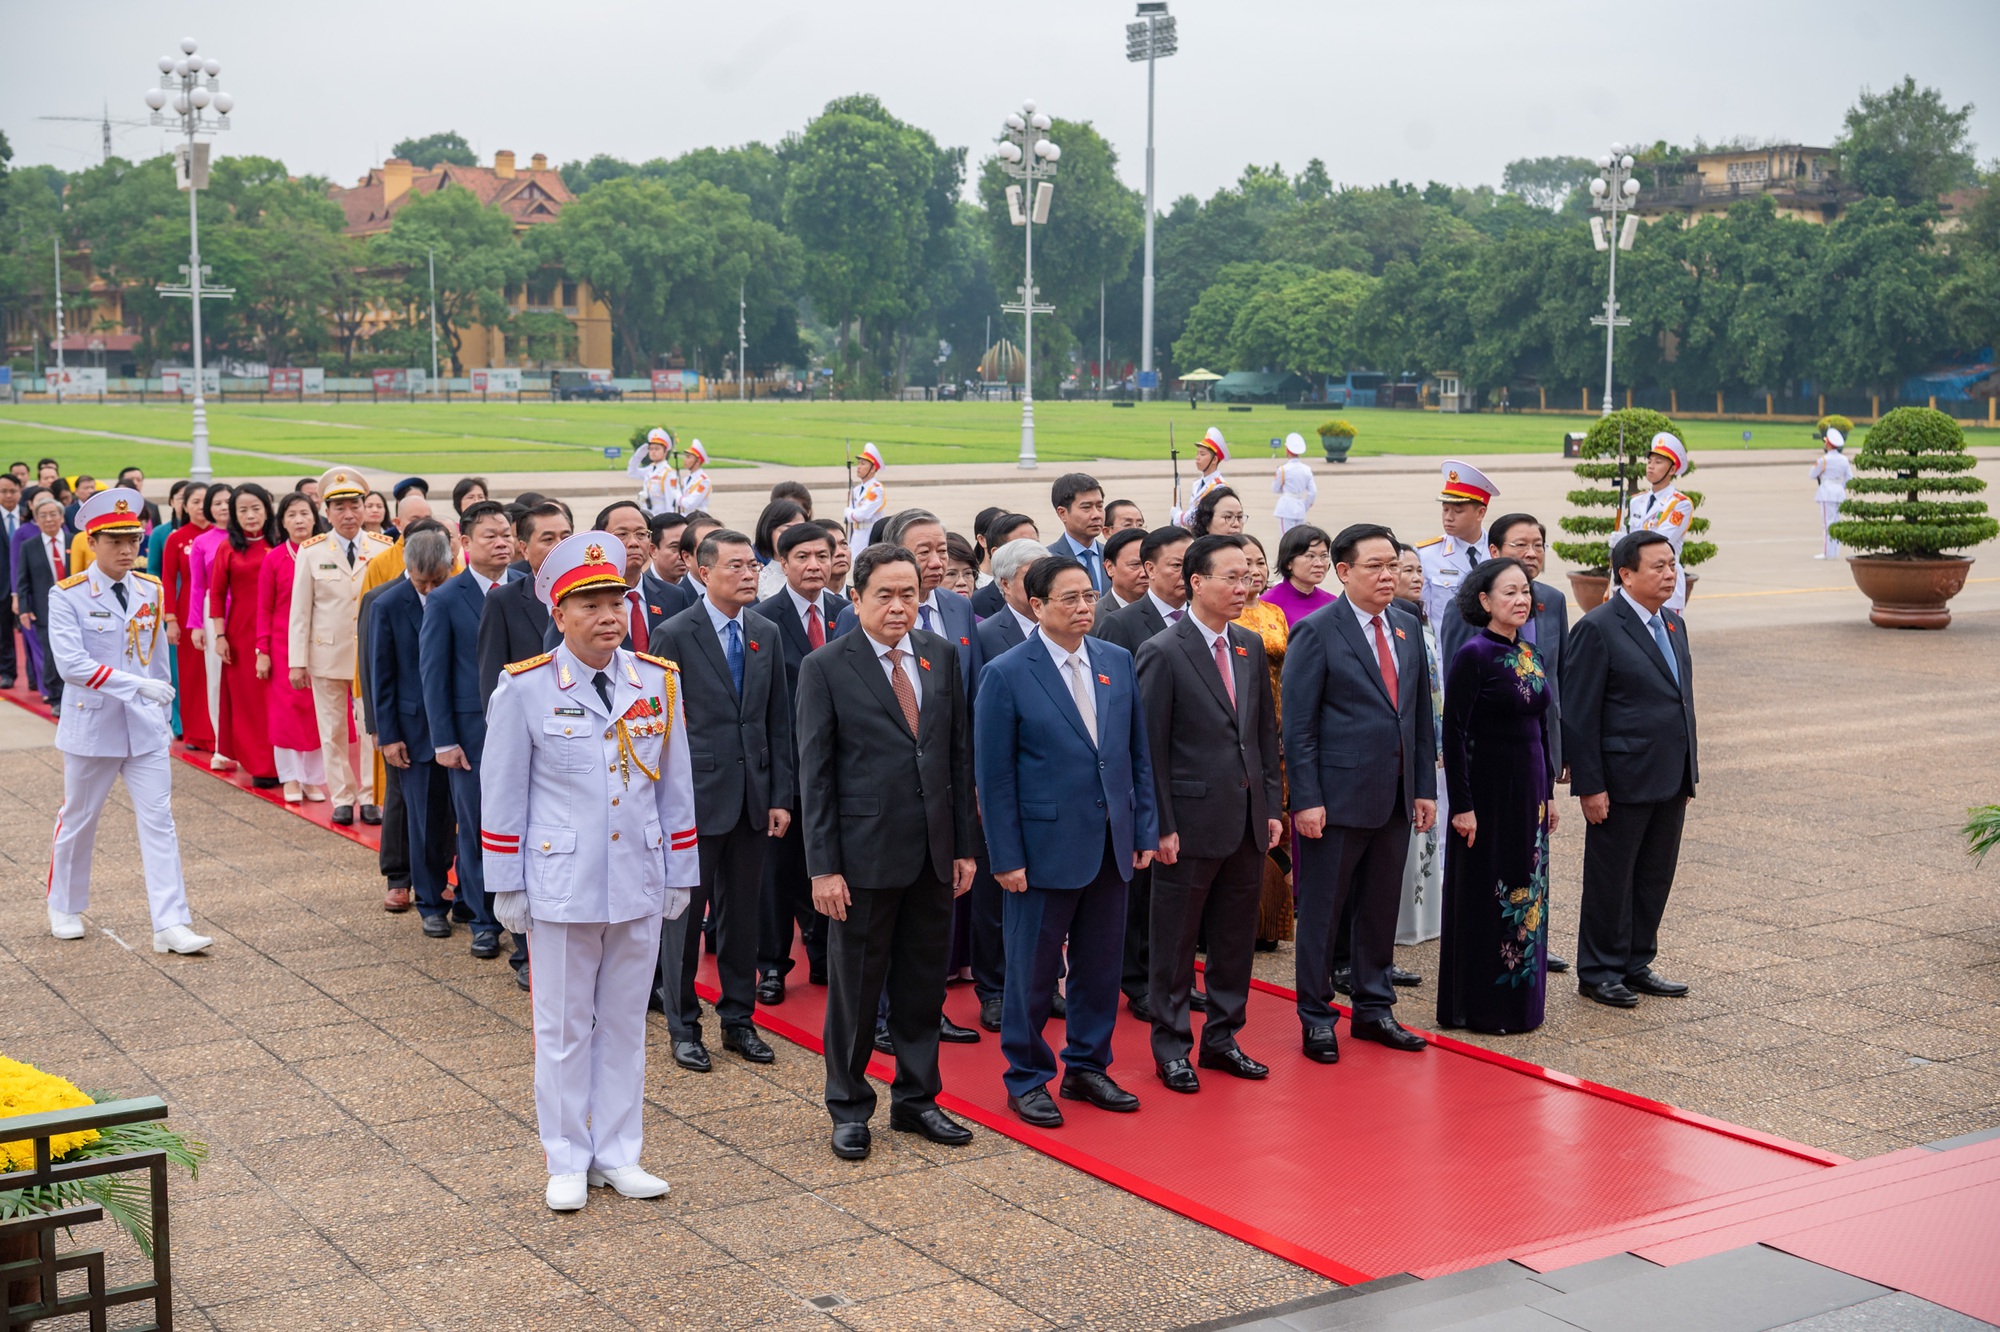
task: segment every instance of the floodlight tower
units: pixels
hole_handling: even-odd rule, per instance
[[[1138,21],[1127,25],[1127,57],[1130,62],[1144,61],[1147,66],[1147,134],[1145,168],[1145,213],[1143,255],[1141,354],[1140,382],[1142,398],[1155,390],[1147,387],[1154,373],[1154,222],[1155,216],[1154,125],[1155,61],[1177,53],[1176,21],[1168,13],[1167,0],[1143,0],[1137,6]]]
[[[1053,312],[1053,306],[1037,303],[1032,268],[1034,225],[1047,222],[1060,148],[1044,136],[1053,124],[1051,118],[1028,99],[1020,111],[1006,116],[998,153],[1003,171],[1023,183],[1006,187],[1011,222],[1025,229],[1024,278],[1019,302],[1002,305],[1003,311],[1022,313],[1024,321],[1023,355],[1024,361],[1023,412],[1018,467],[1031,470],[1037,466],[1034,440],[1032,314]]]
[[[1590,182],[1591,206],[1608,216],[1589,220],[1596,249],[1609,251],[1607,295],[1603,314],[1592,318],[1592,323],[1604,326],[1606,335],[1602,416],[1609,416],[1612,410],[1614,328],[1630,324],[1630,319],[1619,316],[1615,293],[1617,251],[1632,248],[1637,219],[1627,212],[1622,232],[1619,225],[1619,210],[1629,208],[1641,187],[1630,173],[1635,161],[1622,143],[1614,143],[1609,153],[1595,160],[1601,175]]]

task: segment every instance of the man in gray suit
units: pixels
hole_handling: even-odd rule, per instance
[[[1024,574],[1033,563],[1049,554],[1048,549],[1036,540],[1023,539],[1008,543],[995,553],[991,562],[994,584],[1002,591],[1003,603],[1000,611],[978,622],[978,634],[985,659],[989,661],[1022,643],[1038,629],[1038,622],[1029,614]]]

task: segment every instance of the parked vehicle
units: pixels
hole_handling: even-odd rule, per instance
[[[596,377],[588,369],[558,369],[551,374],[551,397],[557,401],[622,401],[622,391],[605,378]]]

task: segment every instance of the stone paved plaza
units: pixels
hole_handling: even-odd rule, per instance
[[[672,1197],[654,1204],[597,1196],[580,1215],[547,1212],[533,1121],[528,1003],[505,966],[421,937],[415,917],[384,915],[373,853],[177,764],[176,802],[197,924],[218,937],[211,957],[153,956],[123,787],[102,824],[90,937],[67,945],[47,937],[41,902],[61,771],[47,725],[1,704],[0,1050],[97,1089],[165,1097],[175,1124],[212,1144],[199,1181],[175,1183],[173,1220],[178,1324],[190,1328],[911,1328],[1177,1328],[1326,1290],[1324,1280],[980,1129],[973,1147],[955,1152],[884,1132],[865,1164],[831,1158],[817,1057],[780,1040],[776,1065],[756,1071],[723,1052],[706,1078],[674,1068],[655,1017],[648,1066],[647,1164],[673,1180]],[[1692,609],[1704,781],[1694,807],[1659,966],[1695,986],[1692,997],[1620,1013],[1586,1004],[1558,979],[1542,1031],[1487,1042],[1517,1057],[1854,1157],[2000,1124],[2000,864],[1974,867],[1956,834],[1967,806],[2000,797],[2000,616],[1989,585],[1969,589],[1949,632],[1897,633],[1868,628],[1851,594],[1772,598],[1827,607],[1817,618],[1758,615],[1754,598]],[[1575,802],[1565,800],[1554,876],[1556,948],[1573,947],[1581,835]],[[1431,1027],[1431,989],[1404,992],[1403,1018]],[[1290,947],[1259,959],[1267,978],[1290,983]],[[1245,1049],[1295,1041],[1296,1030],[1249,1029]],[[1130,1057],[1117,1071],[1143,1096],[1158,1083]],[[1433,945],[1401,950],[1404,965],[1431,970]]]

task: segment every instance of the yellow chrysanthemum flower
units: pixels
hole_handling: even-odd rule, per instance
[[[1538,902],[1529,908],[1524,921],[1525,927],[1531,935],[1538,930],[1541,921],[1542,913],[1542,904]]]
[[[0,1055],[0,1119],[95,1104],[92,1098],[67,1080]],[[33,1141],[23,1140],[0,1143],[0,1171],[31,1170],[35,1165]],[[96,1140],[99,1135],[94,1129],[83,1132],[56,1136],[50,1143],[51,1158],[58,1160],[68,1153]]]

